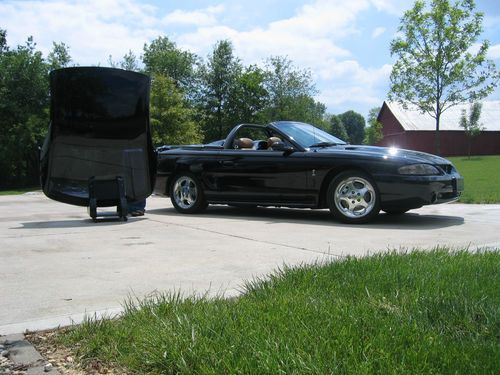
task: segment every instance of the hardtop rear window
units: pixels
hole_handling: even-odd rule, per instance
[[[148,102],[149,90],[149,77],[138,73],[133,73],[115,69],[106,69],[80,68],[57,70],[51,73],[52,109],[52,124],[57,135],[76,135],[91,138],[99,138],[130,139],[136,137],[145,130],[149,116]]]

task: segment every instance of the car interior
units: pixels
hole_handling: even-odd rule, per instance
[[[234,144],[234,149],[249,150],[272,150],[272,147],[275,143],[283,141],[278,137],[273,136],[268,138],[265,140],[253,140],[249,138],[245,137],[235,139]]]

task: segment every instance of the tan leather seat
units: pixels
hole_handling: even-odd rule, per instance
[[[239,138],[235,140],[234,144],[234,148],[237,149],[252,149],[253,147],[253,141],[249,138]]]
[[[268,137],[267,143],[267,147],[270,148],[271,148],[274,143],[278,142],[282,142],[282,140],[278,137],[270,137],[269,139]]]

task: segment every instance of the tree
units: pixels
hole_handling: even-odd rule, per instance
[[[349,138],[348,134],[342,121],[339,116],[335,115],[331,115],[330,119],[329,120],[329,126],[327,130],[328,132],[337,137],[343,140],[347,141]]]
[[[206,139],[211,140],[224,138],[230,128],[234,126],[233,120],[234,118],[235,102],[233,96],[237,90],[237,83],[242,71],[242,66],[238,58],[234,57],[232,43],[227,40],[223,40],[216,43],[207,63],[202,69],[203,92],[201,101],[204,112],[204,128]]]
[[[194,77],[194,67],[196,63],[196,55],[190,52],[179,49],[174,42],[170,41],[167,37],[160,36],[149,44],[144,44],[144,53],[142,57],[146,73],[151,74],[161,74],[171,78],[177,86],[184,89],[188,88],[192,85]]]
[[[364,143],[369,145],[373,145],[383,139],[383,135],[382,130],[383,126],[377,119],[379,112],[380,114],[381,107],[375,107],[370,110],[368,116],[368,125],[365,131]]]
[[[108,59],[108,63],[110,67],[114,68],[118,68],[126,70],[139,72],[141,71],[137,57],[130,49],[123,57],[121,61],[114,61],[112,55],[109,55]]]
[[[288,58],[280,56],[275,56],[268,59],[266,63],[266,77],[264,86],[268,94],[266,107],[262,113],[262,117],[267,121],[286,120],[307,121],[313,118],[318,118],[323,116],[326,109],[322,103],[316,103],[312,97],[316,92],[311,76],[310,70],[298,70]]]
[[[313,124],[321,128],[325,128],[328,124],[326,117],[326,106],[322,103],[314,100],[313,96],[307,95],[302,95],[297,97],[290,101],[290,105],[289,118],[296,121],[300,121]]]
[[[398,30],[400,35],[391,42],[391,55],[396,56],[397,60],[393,67],[390,78],[391,82],[389,97],[398,101],[405,107],[409,103],[414,105],[423,113],[427,113],[435,118],[436,128],[436,153],[440,154],[440,144],[439,135],[441,114],[449,108],[461,102],[480,100],[490,94],[496,86],[499,76],[494,63],[486,58],[489,42],[485,40],[479,44],[479,48],[474,48],[482,31],[483,14],[475,11],[475,0],[459,0],[452,4],[447,0],[432,0],[427,8],[425,1],[419,0],[403,16]]]
[[[137,57],[130,49],[127,54],[124,55],[122,60],[119,64],[121,68],[127,70],[132,71],[136,71],[136,72],[140,71],[139,64],[137,58]]]
[[[0,54],[8,50],[6,35],[7,35],[6,30],[0,29]]]
[[[248,123],[259,122],[259,113],[264,107],[266,103],[267,92],[264,87],[264,83],[265,75],[262,69],[254,65],[242,69],[235,77],[234,85],[228,102],[230,114],[230,117],[234,124],[247,122]]]
[[[173,145],[180,144],[189,144],[200,143],[202,139],[200,127],[192,120],[193,116],[192,109],[186,104],[181,91],[170,77],[160,74],[156,74],[152,77],[151,104],[151,126],[153,143],[157,145],[169,144]]]
[[[465,133],[468,138],[468,157],[470,160],[471,154],[471,149],[473,138],[477,137],[484,129],[483,125],[479,121],[481,115],[482,103],[476,102],[472,104],[471,103],[469,116],[467,118],[467,113],[465,109],[462,110],[460,122],[460,126],[464,129]]]
[[[72,60],[69,52],[69,48],[64,42],[58,43],[53,42],[53,47],[52,51],[48,55],[47,59],[49,66],[50,70],[52,70],[67,67]]]
[[[47,76],[50,66],[45,62],[41,53],[35,49],[36,45],[30,36],[25,45],[20,45],[13,49],[6,48],[6,42],[0,57],[0,184],[4,187],[33,185],[38,182],[38,155],[37,148],[42,142],[46,132],[48,121],[49,90]]]
[[[360,114],[351,110],[338,115],[340,119],[344,125],[348,136],[348,141],[353,144],[361,144],[363,141],[365,133],[365,121],[364,117]]]

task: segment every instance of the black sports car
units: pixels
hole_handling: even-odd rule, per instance
[[[337,219],[349,223],[362,223],[370,221],[382,210],[389,214],[399,214],[424,205],[456,201],[463,190],[463,178],[448,160],[431,154],[401,149],[351,145],[309,124],[285,121],[271,123],[266,126],[249,124],[236,125],[224,141],[217,141],[207,145],[177,146],[165,146],[158,149],[158,166],[156,192],[170,196],[174,206],[180,213],[194,213],[206,208],[208,204],[224,204],[246,206],[276,206],[310,208],[328,208]]]

